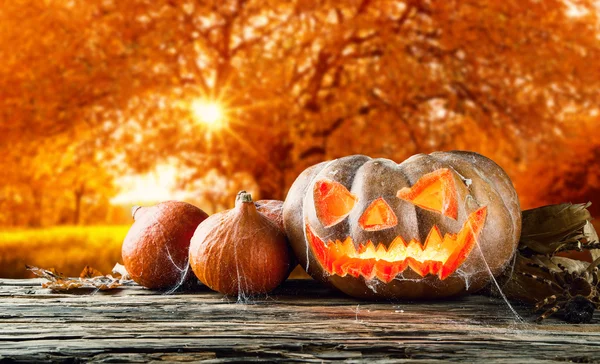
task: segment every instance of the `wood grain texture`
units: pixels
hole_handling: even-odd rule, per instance
[[[480,361],[503,363],[550,362],[600,362],[600,323],[597,315],[589,325],[570,325],[552,318],[540,325],[532,323],[534,318],[527,307],[515,307],[527,323],[519,323],[503,301],[483,296],[471,296],[438,302],[365,302],[342,296],[309,280],[290,280],[271,295],[240,303],[202,287],[192,293],[176,293],[168,295],[134,286],[107,292],[53,293],[40,287],[41,280],[0,280],[0,363],[25,362],[92,362],[205,361],[209,362],[296,361],[318,362],[340,360],[352,362],[371,361],[397,362]]]

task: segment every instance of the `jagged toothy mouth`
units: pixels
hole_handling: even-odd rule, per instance
[[[423,245],[418,240],[413,239],[407,244],[403,238],[399,236],[387,247],[381,243],[376,245],[369,241],[356,245],[351,237],[347,237],[343,242],[339,240],[331,241],[326,244],[314,233],[308,224],[306,224],[306,236],[314,254],[319,263],[327,273],[343,277],[347,275],[357,278],[361,276],[368,280],[375,277],[384,282],[389,282],[409,267],[415,272],[423,277],[429,274],[437,275],[442,281],[455,271],[464,261],[471,251],[484,224],[487,213],[487,207],[482,207],[469,215],[458,234],[446,234],[443,238],[437,226],[432,227]]]

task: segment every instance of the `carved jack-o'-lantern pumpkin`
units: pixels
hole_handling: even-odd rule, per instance
[[[318,164],[307,169],[296,180],[290,190],[284,205],[284,224],[296,256],[312,277],[327,283],[352,296],[370,298],[428,298],[449,296],[478,290],[490,280],[490,275],[498,275],[514,253],[520,235],[521,213],[516,193],[509,178],[501,168],[488,158],[472,152],[438,152],[428,155],[416,155],[399,164],[387,159],[372,159],[360,154]]]

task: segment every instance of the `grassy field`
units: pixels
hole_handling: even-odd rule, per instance
[[[124,226],[64,226],[41,229],[15,230],[0,230],[0,278],[23,278],[32,277],[32,274],[25,269],[25,264],[37,266],[43,268],[56,268],[59,272],[72,276],[78,276],[82,269],[88,264],[106,274],[110,272],[115,264],[121,261],[121,244],[130,226],[125,224]],[[291,277],[296,278],[303,278],[308,277],[298,266]],[[595,219],[593,223],[597,231],[600,231],[600,219]]]
[[[25,268],[25,264],[37,266],[43,268],[53,268],[62,273],[72,276],[78,276],[82,269],[88,264],[106,274],[110,272],[116,263],[121,261],[121,244],[130,226],[64,226],[41,229],[15,230],[0,230],[0,277],[9,278],[24,278],[33,276]]]

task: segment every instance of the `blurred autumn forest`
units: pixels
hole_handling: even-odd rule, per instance
[[[415,153],[467,148],[489,156],[506,169],[516,185],[524,208],[566,201],[581,202],[591,200],[593,213],[600,216],[600,5],[592,1],[562,0],[455,1],[389,0],[258,1],[244,0],[211,1],[145,0],[0,0],[0,214],[1,227],[32,227],[86,224],[129,223],[129,217],[110,200],[123,191],[119,177],[141,175],[162,166],[172,166],[176,187],[209,212],[228,207],[237,189],[253,189],[260,197],[282,199],[298,173],[315,162],[357,153],[400,161]],[[196,99],[219,105],[222,119],[217,127],[197,120],[191,110]]]

